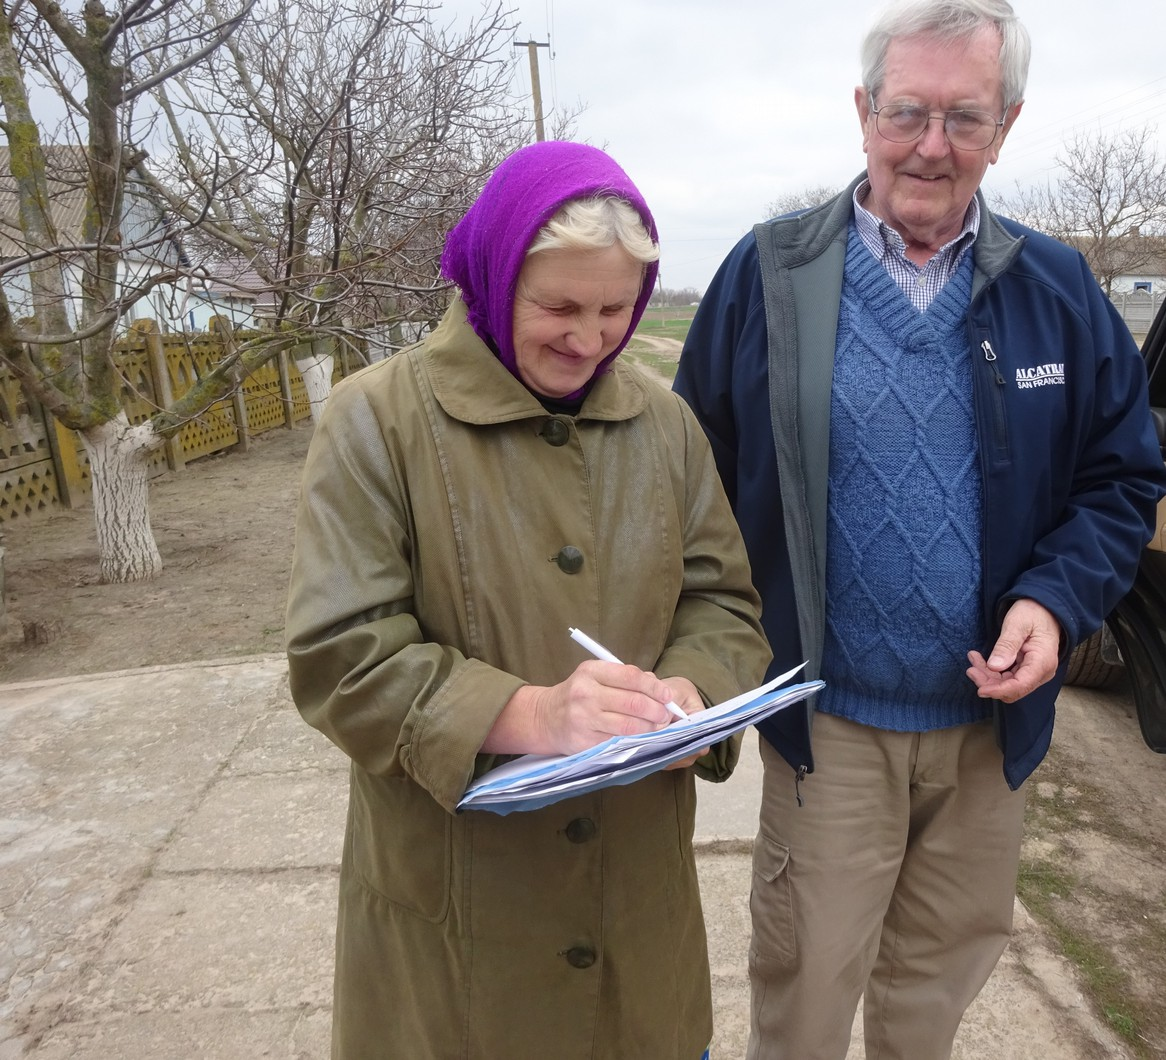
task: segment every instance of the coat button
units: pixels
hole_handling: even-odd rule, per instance
[[[590,841],[596,836],[596,826],[593,820],[586,818],[578,818],[570,822],[566,829],[566,836],[570,842],[580,844]]]
[[[566,960],[573,968],[584,969],[591,967],[596,961],[596,954],[593,948],[586,946],[575,946],[565,951]]]
[[[562,572],[569,574],[578,573],[582,568],[584,560],[582,552],[574,546],[567,545],[562,548],[554,558],[554,560]]]
[[[564,446],[569,441],[569,428],[563,420],[556,418],[549,418],[538,433],[549,444],[556,447]]]

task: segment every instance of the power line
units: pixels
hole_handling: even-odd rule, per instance
[[[1149,125],[1166,118],[1166,77],[1160,77],[1068,114],[1056,127],[1049,127],[1033,136],[1025,135],[1022,145],[1008,152],[1008,161],[1019,161],[1047,154],[1051,149],[1062,145],[1075,136],[1094,126],[1104,131],[1115,131],[1130,124]]]
[[[554,112],[558,106],[556,51],[552,43],[556,40],[554,26],[554,0],[546,0],[545,7],[546,30],[548,42],[552,42],[549,51],[549,58],[551,89],[551,111]]]

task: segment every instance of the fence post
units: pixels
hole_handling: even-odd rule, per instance
[[[233,387],[231,396],[237,436],[236,448],[244,452],[249,450],[251,442],[244,387],[245,375],[237,363],[232,370]],[[211,318],[208,325],[209,330],[218,340],[222,348],[222,359],[233,356],[236,352],[236,344],[233,325],[228,317],[218,315]]]
[[[153,384],[155,400],[158,408],[169,409],[174,404],[174,394],[162,336],[157,322],[151,319],[141,319],[132,323],[129,330],[141,336],[146,350],[148,367]],[[163,449],[168,467],[171,471],[182,471],[185,467],[185,460],[180,429],[166,439]]]
[[[83,491],[84,475],[77,454],[76,434],[65,427],[46,409],[38,404],[45,430],[45,435],[55,476],[58,496],[62,504],[69,509],[81,507],[85,500]]]
[[[277,362],[281,399],[284,415],[284,427],[292,430],[295,426],[295,411],[289,365],[289,356],[286,348],[281,348],[277,358]]]

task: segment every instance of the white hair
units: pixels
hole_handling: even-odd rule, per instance
[[[883,86],[887,51],[893,39],[923,35],[942,42],[966,41],[988,26],[994,27],[1001,39],[999,61],[1005,110],[1023,102],[1031,51],[1030,36],[1006,0],[900,0],[884,10],[867,33],[861,47],[863,84],[873,101]]]
[[[571,201],[562,206],[541,229],[527,250],[527,255],[554,249],[601,250],[619,244],[635,262],[645,265],[658,259],[659,252],[638,212],[624,199],[609,194]]]

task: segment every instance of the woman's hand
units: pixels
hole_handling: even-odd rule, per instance
[[[583,750],[618,735],[636,735],[661,729],[674,720],[664,705],[672,700],[688,713],[704,709],[703,701],[690,680],[672,677],[666,682],[632,665],[589,660],[581,663],[567,679],[553,686],[524,686],[507,702],[481,748],[488,753],[522,753],[567,754]]]
[[[673,700],[688,714],[693,714],[706,709],[703,699],[694,685],[687,678],[679,677],[668,678],[668,684],[677,694]],[[678,761],[665,768],[668,770],[683,769],[692,766],[701,757],[709,751],[710,747],[706,747],[687,758]]]

